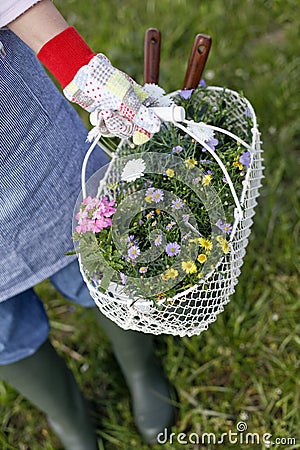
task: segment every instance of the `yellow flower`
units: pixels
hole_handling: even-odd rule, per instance
[[[182,262],[182,268],[187,274],[191,274],[197,272],[197,268],[195,263],[192,261],[185,261],[187,262]]]
[[[228,254],[230,249],[229,250],[229,245],[227,241],[225,239],[221,244],[222,249],[225,254]]]
[[[193,158],[189,158],[185,161],[186,165],[190,168],[192,168],[197,164],[197,160]]]
[[[207,251],[211,251],[213,246],[212,242],[209,240],[201,237],[200,239],[199,237],[199,242],[202,247]]]
[[[165,274],[162,275],[162,278],[164,281],[170,279],[175,279],[178,275],[178,271],[175,269],[171,268],[167,270]]]
[[[145,199],[146,202],[151,203],[153,201],[151,196],[146,196]]]
[[[159,215],[161,211],[160,209],[156,209],[155,211],[157,215]]]
[[[197,259],[202,265],[207,259],[207,256],[204,254],[200,254]]]
[[[202,185],[204,186],[208,186],[210,183],[212,179],[212,176],[210,174],[206,174],[202,179]]]
[[[219,243],[221,245],[222,251],[226,254],[228,254],[230,250],[228,241],[221,236],[218,236],[216,239]]]
[[[161,300],[167,296],[163,293],[159,293],[157,296],[157,300]]]
[[[234,167],[238,167],[240,169],[238,170],[243,170],[243,164],[242,164],[238,161],[234,161],[233,164]]]
[[[166,175],[169,177],[174,177],[174,170],[172,169],[167,169],[166,171]]]

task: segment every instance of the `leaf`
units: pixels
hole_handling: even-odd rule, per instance
[[[193,120],[195,112],[193,105],[190,105],[187,110],[188,116],[192,118]]]
[[[114,272],[109,268],[106,267],[106,269],[104,271],[100,286],[104,291],[105,292],[108,288],[112,279],[113,275]]]
[[[198,111],[197,116],[197,121],[201,121],[202,118],[206,113],[208,109],[208,105],[209,104],[205,103],[204,104],[200,110]]]

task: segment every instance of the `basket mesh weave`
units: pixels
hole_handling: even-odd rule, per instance
[[[226,100],[228,104],[228,131],[234,131],[251,146],[252,160],[250,168],[248,169],[240,201],[243,212],[243,218],[236,219],[234,235],[231,236],[229,253],[222,256],[214,271],[193,287],[176,295],[171,303],[164,305],[159,310],[148,302],[139,301],[134,303],[116,291],[103,294],[100,290],[100,282],[89,280],[79,259],[81,271],[92,297],[102,313],[122,328],[155,334],[167,334],[183,336],[198,335],[208,327],[224,309],[235,289],[241,270],[250,232],[262,178],[263,178],[262,153],[255,114],[250,103],[235,92],[227,90]],[[213,87],[207,88],[210,92],[210,101],[217,104],[221,94],[225,89]],[[251,116],[253,124],[251,142],[249,142],[249,136],[246,132],[248,125],[246,115]],[[115,173],[112,169],[107,179],[107,183],[115,182]],[[117,151],[117,155],[124,156],[124,149],[121,145]]]

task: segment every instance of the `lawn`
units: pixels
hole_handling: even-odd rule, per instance
[[[300,397],[300,324],[299,241],[300,219],[300,98],[300,9],[298,0],[147,0],[143,2],[136,0],[102,2],[94,0],[56,0],[56,4],[67,18],[81,33],[94,50],[105,53],[115,65],[142,83],[143,79],[143,44],[145,29],[156,26],[162,32],[162,49],[160,75],[160,84],[167,92],[182,87],[188,57],[196,33],[212,35],[213,44],[203,77],[209,85],[225,86],[243,92],[255,108],[262,135],[265,163],[265,176],[246,257],[236,291],[224,311],[205,333],[191,338],[164,336],[156,338],[158,354],[163,358],[165,370],[178,392],[180,413],[174,433],[214,433],[217,437],[230,430],[236,431],[238,421],[246,422],[249,433],[272,434],[273,449],[300,449],[299,423]],[[51,321],[51,340],[73,370],[80,385],[95,407],[94,415],[98,422],[99,448],[109,450],[148,449],[137,433],[132,419],[128,392],[106,336],[97,325],[91,312],[67,303],[46,280],[36,288],[44,301]],[[42,414],[6,384],[0,382],[0,450],[58,450],[62,448]],[[214,450],[218,448],[266,449],[265,443],[181,444],[175,441],[152,447],[168,450],[181,448]],[[87,123],[87,115],[82,113],[83,120]]]

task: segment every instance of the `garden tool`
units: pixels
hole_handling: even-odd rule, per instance
[[[144,83],[151,83],[158,84],[159,76],[160,55],[161,35],[159,30],[155,28],[148,28],[145,35],[144,50]]]
[[[211,37],[203,34],[197,34],[194,41],[187,68],[183,85],[183,89],[195,89],[198,85],[201,79],[202,74],[209,54],[212,40]]]

